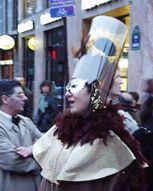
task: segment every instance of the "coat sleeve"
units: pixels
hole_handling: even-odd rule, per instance
[[[20,155],[16,153],[16,147],[11,141],[8,137],[6,131],[5,133],[4,129],[0,129],[0,169],[5,170],[3,171],[8,171],[20,174],[29,173],[35,174],[39,174],[40,172],[40,167],[36,162],[32,156],[30,157],[24,158],[20,156]]]
[[[31,133],[31,135],[34,143],[37,139],[38,139],[43,135],[39,130],[36,125],[32,122],[30,118],[25,117],[23,118],[22,116],[22,120],[23,119],[25,123],[27,128],[29,128],[29,130]]]

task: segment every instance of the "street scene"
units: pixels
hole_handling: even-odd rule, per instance
[[[153,3],[147,0],[28,0],[0,0],[0,139],[0,191],[124,191],[153,191],[153,71],[152,36],[153,26],[152,20],[153,14]]]

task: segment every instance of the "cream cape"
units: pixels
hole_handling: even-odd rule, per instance
[[[54,126],[46,133],[34,144],[33,153],[34,157],[39,164],[42,168],[42,176],[52,182],[57,184],[59,180],[68,181],[85,181],[97,179],[105,177],[116,173],[120,171],[130,165],[135,158],[133,154],[126,145],[122,142],[118,136],[111,132],[111,136],[112,137],[108,138],[107,145],[103,144],[102,140],[98,139],[95,140],[92,145],[88,144],[81,146],[79,142],[74,148],[73,146],[67,149],[57,137],[53,135],[56,127]]]

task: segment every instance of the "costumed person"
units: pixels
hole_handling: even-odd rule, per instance
[[[44,133],[45,132],[49,130],[50,128],[54,123],[54,119],[56,115],[58,112],[57,100],[56,100],[55,96],[51,94],[51,85],[50,81],[46,80],[45,80],[41,82],[40,86],[40,90],[41,94],[39,98],[38,109],[38,110],[35,115],[34,120],[34,122],[37,126],[40,131]]]
[[[101,191],[147,191],[144,174],[145,174],[144,166],[147,162],[141,153],[139,145],[132,135],[131,136],[124,126],[123,119],[118,112],[118,108],[111,104],[107,104],[106,102],[116,69],[119,56],[124,43],[126,33],[126,29],[125,25],[115,18],[104,16],[98,16],[93,19],[87,42],[84,47],[84,55],[81,55],[80,59],[76,66],[70,82],[66,87],[66,97],[69,103],[69,108],[62,114],[57,117],[56,124],[35,143],[33,151],[34,157],[41,166],[43,179],[40,186],[39,191],[94,191],[92,190]]]

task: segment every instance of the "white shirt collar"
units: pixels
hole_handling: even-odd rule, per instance
[[[10,119],[12,119],[12,116],[0,110],[0,114],[1,114],[7,118]]]

